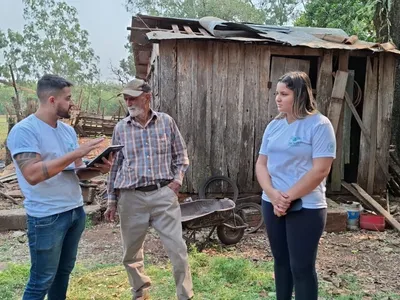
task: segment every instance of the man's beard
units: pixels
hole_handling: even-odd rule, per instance
[[[128,107],[128,110],[131,117],[134,118],[138,116],[144,112],[145,111],[141,108],[135,107]]]
[[[69,108],[67,111],[63,111],[59,110],[58,109],[57,114],[60,118],[69,119],[71,117]]]

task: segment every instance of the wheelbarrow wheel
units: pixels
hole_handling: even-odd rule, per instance
[[[233,227],[237,226],[241,226],[241,228],[231,228],[222,224],[217,226],[217,235],[219,239],[222,243],[226,245],[230,245],[238,243],[242,238],[244,236],[245,230],[245,223],[242,218],[238,215],[234,213],[225,223]]]
[[[242,203],[236,206],[235,211],[244,221],[248,226],[245,231],[247,234],[254,233],[263,226],[264,222],[262,212],[262,208],[260,204],[249,202],[247,203]]]
[[[239,194],[239,192],[238,188],[236,184],[233,180],[226,176],[222,176],[218,175],[216,176],[212,176],[208,178],[207,179],[200,187],[199,190],[199,198],[202,199],[207,199],[207,191],[208,187],[210,187],[212,183],[217,182],[225,182],[232,190],[232,196],[231,200],[235,202],[238,198]]]

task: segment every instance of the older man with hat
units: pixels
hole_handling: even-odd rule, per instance
[[[182,237],[181,214],[178,198],[178,194],[186,170],[189,164],[186,145],[173,118],[167,114],[155,111],[150,108],[151,96],[151,88],[144,80],[134,79],[127,84],[121,93],[128,108],[129,115],[116,125],[113,134],[112,143],[125,146],[115,157],[108,180],[108,207],[105,213],[106,220],[114,221],[116,212],[118,210],[123,247],[123,263],[127,271],[133,294],[133,299],[150,299],[148,291],[151,284],[150,278],[144,274],[143,245],[147,231],[150,225],[158,232],[173,266],[173,273],[176,285],[177,296],[179,300],[187,300],[193,297],[192,281],[188,262],[187,247]]]

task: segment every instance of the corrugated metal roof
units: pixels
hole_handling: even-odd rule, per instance
[[[283,26],[274,26],[245,23],[238,23],[230,22],[214,17],[206,17],[199,20],[155,17],[150,18],[159,22],[175,23],[182,26],[198,26],[198,28],[206,29],[210,35],[184,33],[171,31],[152,29],[147,34],[148,39],[152,41],[168,40],[173,39],[220,39],[247,42],[262,42],[280,44],[291,46],[302,46],[312,48],[354,50],[370,50],[376,52],[383,52],[385,51],[400,54],[400,52],[392,43],[381,44],[361,41],[353,37],[350,39],[346,32],[340,29],[330,28],[297,27]],[[142,16],[147,18],[149,16]]]

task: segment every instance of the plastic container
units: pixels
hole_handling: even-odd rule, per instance
[[[347,204],[343,205],[347,212],[347,229],[352,230],[359,230],[359,228],[360,214],[362,210],[362,206],[358,202],[354,202],[351,204]]]
[[[362,213],[360,216],[360,228],[375,231],[384,231],[385,229],[385,220],[384,216],[370,214],[368,213]]]

